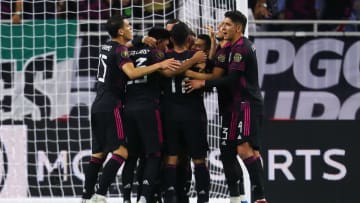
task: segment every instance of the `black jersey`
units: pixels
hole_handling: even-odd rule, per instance
[[[255,105],[259,105],[262,106],[263,100],[260,89],[258,79],[258,67],[255,49],[252,42],[248,38],[242,37],[232,46],[230,51],[229,58],[229,62],[228,71],[230,72],[239,71],[243,73],[237,81],[235,86],[230,87],[233,97],[233,102],[244,101],[248,101]]]
[[[215,86],[219,88],[219,105],[221,105],[220,110],[233,111],[239,108],[240,103],[245,101],[249,103],[254,107],[262,111],[263,105],[263,100],[259,86],[258,81],[258,69],[256,56],[255,49],[251,41],[244,37],[242,37],[236,42],[228,48],[225,48],[225,52],[229,52],[226,55],[227,70],[225,76],[221,78],[214,80],[206,82],[206,86]],[[222,59],[222,55],[220,58]]]
[[[133,80],[129,80],[127,83],[125,105],[126,108],[145,108],[150,106],[154,106],[158,105],[161,88],[160,87],[160,80],[161,76],[159,72],[155,72]],[[129,49],[129,55],[134,64],[136,68],[141,68],[145,66],[148,66],[161,61],[165,58],[164,52],[144,46],[140,46],[138,47],[133,47]]]
[[[195,104],[195,106],[203,104],[203,90],[197,90],[187,94],[184,84],[186,79],[191,79],[183,74],[178,74],[170,78],[165,78],[163,81],[163,91],[164,95],[163,96],[164,100],[169,101],[187,106],[189,104]],[[173,58],[178,61],[183,62],[189,59],[194,55],[194,51],[187,50],[183,52],[178,53],[172,50],[165,54],[166,58]],[[190,70],[198,71],[199,69],[195,67],[191,67]]]
[[[113,41],[109,41],[104,45],[102,45],[99,57],[99,61],[96,86],[97,94],[92,106],[92,112],[108,112],[113,111],[115,107],[121,103],[124,98],[125,93],[126,83],[128,79],[127,75],[123,72],[122,67],[125,63],[132,62],[129,56],[127,47],[118,43]]]
[[[215,53],[214,62],[214,66],[217,67],[222,68],[224,71],[223,75],[225,75],[227,74],[228,64],[228,57],[231,47],[231,43],[227,43],[222,47],[218,47]],[[231,95],[229,90],[227,87],[225,88],[221,86],[217,87],[218,96],[218,99],[219,111],[221,115],[224,111],[224,107],[228,105],[227,102],[228,104],[231,100]]]

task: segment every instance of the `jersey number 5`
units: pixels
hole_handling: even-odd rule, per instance
[[[99,57],[99,61],[97,77],[98,81],[103,82],[105,81],[105,78],[107,70],[107,63],[106,65],[105,60],[107,60],[107,56],[103,54],[100,54]]]

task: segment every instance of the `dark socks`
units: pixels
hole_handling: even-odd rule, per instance
[[[165,189],[165,194],[164,201],[165,203],[172,202],[176,201],[176,193],[175,189],[176,183],[176,165],[169,165],[169,164],[165,166],[164,171],[165,181],[164,179]],[[174,199],[175,197],[175,201]]]
[[[151,155],[146,158],[146,162],[144,167],[144,171],[142,183],[142,188],[141,196],[143,196],[146,198],[147,202],[150,202],[151,199],[153,199],[153,189],[156,182],[156,180],[158,176],[160,164],[160,156]]]
[[[236,154],[231,154],[223,153],[221,156],[221,160],[223,164],[223,167],[228,187],[230,193],[230,197],[235,197],[240,196],[241,193],[240,188],[242,177],[243,176],[242,169],[237,159],[236,158]]]
[[[137,163],[137,157],[128,157],[128,159],[126,160],[122,174],[122,183],[123,187],[122,190],[123,196],[123,200],[129,200],[130,202],[134,175],[134,171],[136,167]]]
[[[191,184],[192,172],[191,170],[190,159],[186,157],[182,159],[181,159],[178,165],[177,164],[176,183],[176,191],[177,201],[180,203],[188,203],[189,201],[188,193],[190,189]]]
[[[265,198],[264,191],[264,174],[263,169],[261,165],[261,159],[254,156],[253,156],[243,160],[246,166],[249,173],[250,178],[252,187],[253,189],[253,199],[256,200],[260,199]]]
[[[197,195],[197,202],[200,203],[209,202],[209,198],[210,180],[210,176],[209,171],[205,163],[201,163],[203,164],[195,164],[195,179]]]
[[[105,159],[99,159],[95,157],[91,157],[90,161],[85,174],[85,180],[84,189],[82,197],[84,199],[90,199],[93,194],[94,194],[94,188],[97,181],[98,176],[98,172],[99,172],[103,163]]]
[[[96,193],[101,195],[105,195],[106,194],[109,187],[114,180],[118,170],[124,161],[124,158],[119,155],[115,154],[113,154],[111,158],[106,164],[103,170],[103,172],[99,182],[99,187]]]

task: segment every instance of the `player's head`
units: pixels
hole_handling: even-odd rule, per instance
[[[225,13],[225,18],[223,22],[222,30],[224,34],[224,39],[232,41],[232,39],[236,38],[240,35],[244,34],[245,28],[246,28],[247,20],[246,16],[239,11],[235,10],[236,11],[229,11]]]
[[[211,40],[209,36],[205,34],[200,34],[199,36],[198,34],[196,41],[195,39],[194,47],[193,45],[194,50],[198,51],[202,51],[207,52],[210,50],[211,44]]]
[[[106,24],[106,29],[112,38],[117,38],[121,37],[126,41],[128,41],[132,39],[133,38],[132,33],[132,28],[129,22],[125,17],[119,15],[115,15],[108,19],[108,20]]]
[[[189,30],[188,26],[184,23],[182,22],[178,22],[180,23],[175,24],[171,31],[171,39],[174,44],[175,45],[180,46],[187,45],[188,36],[189,34]]]
[[[165,51],[166,50],[169,43],[170,35],[170,33],[166,30],[164,28],[158,27],[154,27],[150,29],[147,36],[155,38],[157,41],[156,46],[157,49]]]
[[[174,25],[182,21],[178,20],[180,19],[169,19],[166,23],[166,28],[165,29],[169,31],[171,31]]]

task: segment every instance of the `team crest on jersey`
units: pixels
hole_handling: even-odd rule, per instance
[[[242,59],[242,55],[239,53],[235,53],[233,57],[233,61],[236,62],[240,62]]]
[[[226,57],[225,56],[224,54],[220,54],[217,58],[218,61],[222,63],[225,62]]]
[[[165,56],[163,52],[158,52],[156,55],[157,58],[159,59],[163,59]]]
[[[127,50],[125,50],[121,52],[121,56],[124,58],[128,58],[129,56],[129,54]]]

